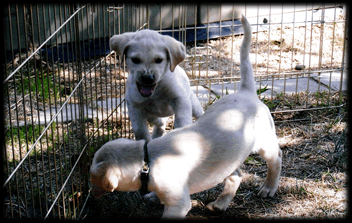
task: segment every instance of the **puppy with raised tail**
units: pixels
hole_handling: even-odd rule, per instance
[[[165,117],[175,115],[174,127],[178,128],[186,126],[192,123],[192,117],[199,118],[204,112],[195,94],[190,88],[189,80],[184,70],[177,65],[186,58],[186,50],[184,45],[180,42],[171,37],[162,35],[155,31],[149,30],[140,30],[142,31],[124,33],[120,35],[114,35],[110,40],[110,47],[122,57],[125,56],[126,63],[129,71],[126,86],[126,98],[129,116],[135,136],[136,140],[143,139],[149,141],[153,138],[161,137],[165,131],[166,121]],[[154,125],[152,137],[149,135],[148,122]]]
[[[220,182],[224,182],[224,189],[222,193],[215,201],[208,204],[207,208],[211,210],[226,210],[229,204],[235,195],[241,181],[240,167],[250,153],[257,152],[266,160],[268,168],[267,177],[257,193],[263,197],[273,196],[278,188],[282,159],[282,153],[279,147],[275,131],[275,126],[268,107],[259,100],[256,93],[254,78],[249,57],[251,37],[251,28],[246,18],[242,16],[241,22],[244,29],[244,38],[241,48],[241,88],[238,92],[223,97],[206,110],[203,116],[187,127],[177,129],[164,136],[151,141],[147,145],[147,153],[149,157],[149,166],[150,170],[148,188],[151,192],[147,197],[157,196],[164,207],[163,218],[184,218],[191,207],[190,194],[202,191],[215,186]],[[141,186],[140,174],[143,166],[143,162],[145,154],[144,149],[144,140],[136,141],[125,139],[118,139],[107,143],[95,154],[91,170],[92,193],[96,198],[108,191],[127,191],[138,190]]]

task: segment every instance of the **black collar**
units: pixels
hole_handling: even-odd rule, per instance
[[[149,143],[146,141],[144,145],[144,159],[143,169],[142,169],[140,177],[141,181],[141,186],[140,191],[143,195],[144,194],[148,193],[148,189],[149,173],[149,157],[147,145]]]

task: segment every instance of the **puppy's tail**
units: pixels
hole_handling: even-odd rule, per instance
[[[241,90],[248,90],[252,92],[256,92],[255,85],[253,70],[253,68],[249,58],[251,39],[251,27],[246,18],[243,14],[241,20],[241,21],[243,29],[244,29],[244,38],[241,46],[240,53],[240,60],[241,80]]]

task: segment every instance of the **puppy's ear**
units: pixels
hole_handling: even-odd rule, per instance
[[[109,191],[113,192],[116,187],[117,189],[118,183],[118,179],[114,170],[112,169],[114,168],[108,168],[106,171],[105,176],[102,183],[104,188]]]
[[[135,34],[132,32],[128,32],[119,35],[115,35],[110,38],[110,49],[114,50],[119,56],[123,57],[124,55],[125,49],[127,45],[130,41],[133,38],[131,37]]]
[[[104,190],[113,192],[112,191],[118,186],[118,179],[115,172],[113,167],[108,166],[104,163],[99,163],[91,167],[90,172],[91,177],[91,181],[98,186],[102,187]]]
[[[170,60],[170,69],[172,73],[174,71],[176,66],[184,60],[186,56],[186,49],[184,45],[180,42],[173,38],[168,36],[163,36],[163,41],[167,49],[169,58]]]
[[[105,165],[102,164],[104,163],[98,163],[93,165],[92,165],[90,169],[90,176],[92,180],[99,178],[102,176],[105,169]]]

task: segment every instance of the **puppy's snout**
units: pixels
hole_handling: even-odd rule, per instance
[[[148,73],[144,73],[143,75],[142,73],[141,80],[144,84],[150,85],[148,84],[152,85],[154,82],[154,75]]]

